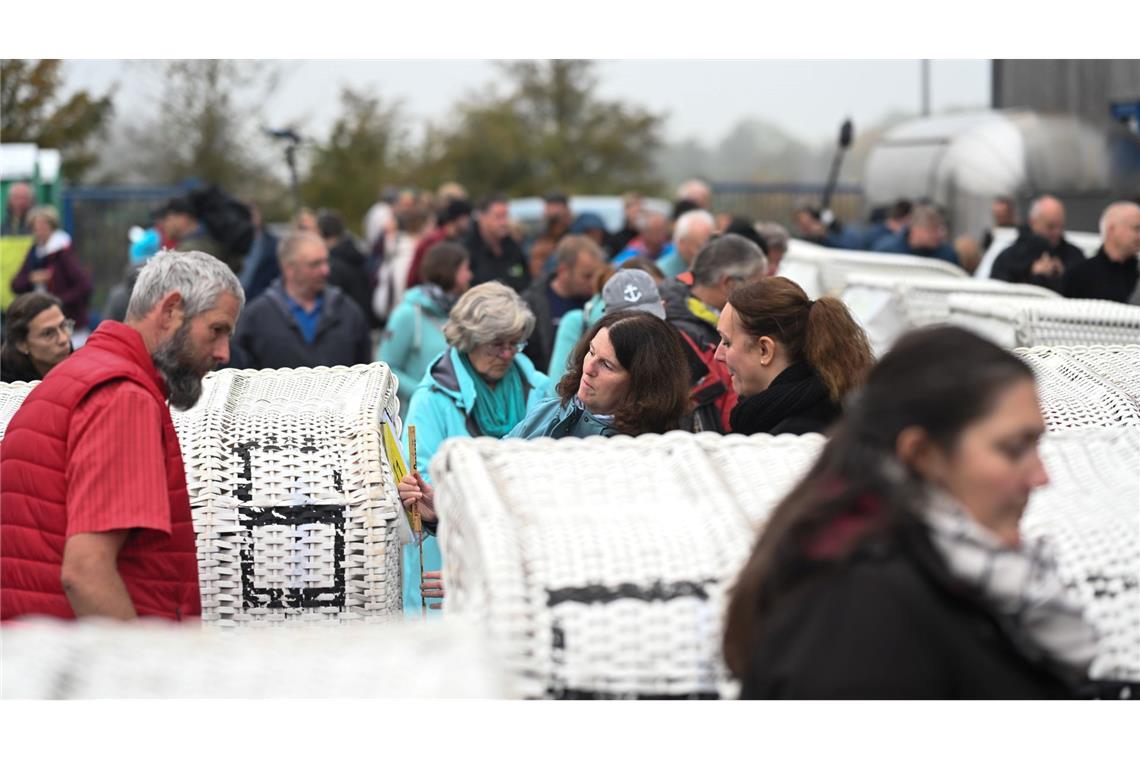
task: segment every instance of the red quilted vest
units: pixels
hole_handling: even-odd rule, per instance
[[[145,388],[163,407],[163,443],[172,532],[169,536],[154,530],[133,530],[118,555],[118,570],[139,615],[177,619],[201,615],[195,540],[180,448],[165,398],[165,387],[137,331],[120,323],[104,321],[90,337],[85,346],[52,370],[41,384],[31,392],[9,424],[0,452],[0,620],[33,614],[75,618],[60,579],[67,524],[68,485],[65,465],[70,448],[68,438],[69,422],[75,408],[96,386],[123,378]]]

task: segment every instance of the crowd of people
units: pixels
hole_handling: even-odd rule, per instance
[[[456,437],[553,438],[688,432],[826,434],[831,438],[813,470],[780,504],[734,588],[725,639],[725,657],[749,696],[1057,696],[1078,693],[1092,637],[1057,585],[1042,584],[1052,617],[1019,631],[1002,584],[972,573],[976,557],[1001,556],[1022,570],[1045,574],[1050,569],[1019,545],[1017,523],[1033,489],[1048,481],[1035,446],[1044,429],[1030,369],[1014,356],[960,329],[936,328],[907,335],[877,365],[863,330],[839,298],[809,296],[779,270],[790,236],[778,223],[713,212],[708,184],[684,182],[668,215],[626,194],[621,229],[609,231],[597,213],[574,214],[564,193],[545,195],[541,231],[531,238],[510,218],[508,197],[496,193],[474,202],[453,182],[434,193],[392,192],[368,211],[359,241],[336,211],[299,209],[279,237],[250,207],[247,236],[218,234],[188,199],[174,199],[153,213],[150,227],[131,245],[129,270],[83,348],[72,351],[72,331],[87,324],[91,279],[53,209],[34,206],[4,224],[25,224],[34,241],[11,287],[20,294],[5,315],[4,381],[46,378],[13,418],[0,451],[4,501],[0,583],[4,619],[26,614],[189,617],[198,614],[193,540],[182,465],[165,400],[178,409],[194,405],[205,373],[217,366],[261,369],[385,362],[397,379],[406,452],[409,427],[417,429],[415,467],[397,486],[405,507],[418,509],[430,534],[421,551],[431,583],[420,588],[417,547],[405,549],[405,610],[418,617],[422,596],[444,598],[430,463],[443,440]],[[1064,239],[1064,204],[1049,195],[1034,200],[1017,238],[993,263],[994,279],[1037,284],[1068,296],[1137,302],[1140,205],[1125,201],[1110,204],[1100,218],[1101,248],[1090,259]],[[901,200],[857,229],[807,205],[793,216],[799,237],[829,247],[928,257],[975,269],[986,241],[948,241],[944,214],[932,204]],[[1017,226],[1015,205],[998,198],[994,226]]]

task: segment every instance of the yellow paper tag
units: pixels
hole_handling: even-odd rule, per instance
[[[393,433],[390,425],[386,423],[381,423],[384,450],[395,479],[397,483],[403,479],[408,473],[408,470],[398,443]]]

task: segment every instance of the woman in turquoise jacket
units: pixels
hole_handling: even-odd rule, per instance
[[[460,244],[444,242],[431,248],[426,254],[420,268],[421,285],[409,289],[388,320],[384,337],[379,347],[377,360],[386,363],[398,379],[398,397],[402,414],[407,415],[411,398],[430,362],[447,348],[443,327],[453,306],[469,286],[472,276],[467,252]]]
[[[416,426],[418,472],[408,474],[399,485],[400,497],[407,508],[418,501],[429,533],[434,533],[436,518],[430,492],[428,470],[432,457],[445,439],[455,437],[493,436],[499,439],[511,431],[545,395],[549,381],[521,351],[534,326],[535,318],[523,300],[512,290],[496,281],[473,287],[458,300],[443,331],[449,347],[431,361],[410,401],[401,440],[408,452],[408,427]],[[420,617],[419,559],[414,546],[408,546],[404,554],[404,609],[407,617]],[[433,535],[424,538],[424,572],[438,572],[442,564],[437,543]]]

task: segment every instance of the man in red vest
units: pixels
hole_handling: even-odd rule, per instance
[[[139,274],[124,322],[103,321],[81,349],[53,369],[29,395],[9,425],[0,450],[0,619],[39,614],[63,618],[102,616],[123,619],[149,615],[177,620],[200,615],[196,549],[183,462],[167,403],[188,410],[200,397],[204,374],[229,358],[229,339],[245,299],[239,280],[226,265],[207,253],[163,251],[148,261]]]

